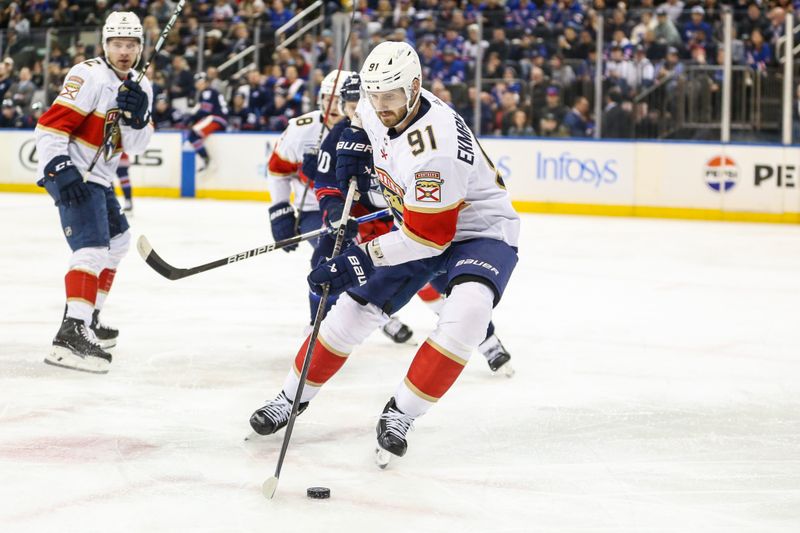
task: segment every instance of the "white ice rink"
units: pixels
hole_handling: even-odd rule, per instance
[[[381,472],[373,464],[374,423],[416,351],[412,346],[396,346],[377,333],[364,344],[298,420],[275,500],[264,500],[259,486],[273,472],[283,434],[245,443],[250,413],[278,392],[307,320],[306,276],[309,247],[288,255],[280,251],[179,281],[168,281],[151,270],[133,249],[121,266],[103,318],[123,331],[110,374],[99,376],[55,368],[41,363],[61,319],[68,248],[60,234],[56,210],[46,196],[2,194],[0,200],[0,532],[230,532],[490,532],[569,531],[642,532],[800,532],[800,226],[524,215],[519,267],[494,318],[518,374],[512,379],[490,375],[483,357],[475,355],[455,387],[412,431],[408,455]],[[189,267],[270,241],[265,204],[258,203],[137,199],[133,231],[146,234],[165,260]],[[421,340],[433,328],[435,317],[416,300],[400,314]],[[331,500],[307,500],[305,488],[318,485],[331,487]]]

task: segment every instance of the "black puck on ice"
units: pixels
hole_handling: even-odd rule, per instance
[[[311,487],[307,489],[307,497],[315,499],[325,499],[330,498],[330,489],[326,487]]]

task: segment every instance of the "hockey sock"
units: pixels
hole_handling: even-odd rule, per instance
[[[494,325],[492,321],[489,322],[489,323],[484,341],[490,338],[494,333],[495,329]]]
[[[105,268],[100,274],[98,278],[98,282],[97,295],[94,309],[101,310],[113,283],[114,278],[116,273],[116,269],[111,269]]]
[[[132,186],[128,178],[124,178],[120,180],[120,185],[125,199],[131,201],[132,199]]]
[[[199,156],[204,160],[208,160],[209,158],[206,148],[201,144],[199,147],[196,147],[196,151]],[[202,143],[202,140],[199,142]]]
[[[98,289],[98,277],[93,273],[85,270],[75,269],[70,269],[65,277],[65,284],[67,304],[66,316],[83,320],[85,324],[90,325],[97,297]]]
[[[317,339],[313,351],[311,364],[308,373],[300,402],[310,401],[319,391],[323,384],[327,382],[345,363],[349,354],[338,351],[330,347],[320,335]],[[288,398],[293,401],[296,395],[303,363],[308,347],[310,334],[303,343],[296,356],[292,370],[287,377],[284,383],[283,390]]]

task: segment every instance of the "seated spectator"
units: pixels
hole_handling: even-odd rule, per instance
[[[496,53],[501,61],[506,61],[509,57],[511,51],[511,47],[510,43],[506,37],[505,30],[501,27],[495,27],[492,31],[492,38],[489,42],[487,50],[488,53]]]
[[[773,61],[772,51],[770,45],[765,42],[761,31],[756,29],[750,34],[750,38],[746,44],[746,57],[747,65],[757,71],[765,72],[767,68]]]
[[[631,31],[630,36],[630,40],[633,45],[638,45],[643,43],[645,35],[648,30],[653,30],[656,24],[654,19],[653,21],[653,15],[652,11],[646,10],[647,11],[642,11],[639,17],[639,22]]]
[[[557,40],[558,54],[567,59],[585,59],[585,55],[582,56],[582,49],[580,46],[577,30],[573,25],[569,25],[563,29],[563,34],[559,36]]]
[[[623,105],[623,94],[619,89],[614,88],[608,91],[606,98],[606,106],[603,112],[602,125],[602,137],[612,139],[624,139],[633,138],[634,134],[634,123],[632,112]]]
[[[176,56],[172,62],[172,75],[170,76],[168,92],[171,100],[178,98],[187,98],[193,95],[194,91],[194,78],[192,73],[185,58],[181,56]]]
[[[528,122],[528,118],[526,113],[523,109],[518,109],[513,113],[511,123],[507,131],[507,135],[512,136],[531,136],[535,134],[533,127]]]
[[[232,19],[234,15],[234,10],[230,3],[226,0],[216,0],[212,12],[212,16],[214,20],[228,21]]]
[[[705,35],[705,41],[711,42],[712,38],[712,28],[708,23],[704,21],[705,11],[703,7],[698,5],[691,9],[691,20],[683,26],[683,40],[687,43],[692,40],[696,32],[703,32]]]
[[[230,57],[230,48],[224,39],[221,31],[217,29],[212,29],[206,33],[206,42],[204,50],[204,60],[205,64],[213,66],[219,66]]]
[[[578,97],[575,102],[572,109],[565,115],[564,124],[570,137],[585,138],[590,137],[592,132],[589,121],[589,113],[590,105],[588,100],[584,97]]]
[[[290,114],[289,118],[301,115],[303,111],[302,107],[305,88],[305,81],[299,77],[297,69],[295,65],[288,65],[285,70],[285,76],[281,83],[281,87],[285,89],[286,108],[286,112]]]
[[[448,46],[455,50],[455,52],[459,59],[467,57],[466,50],[466,41],[458,32],[457,28],[451,25],[447,27],[443,37],[438,42],[436,47],[439,51],[443,51]]]
[[[503,71],[503,77],[502,79],[507,91],[520,95],[522,91],[521,81],[518,77],[516,70],[512,67],[508,66]]]
[[[154,98],[154,106],[151,118],[156,130],[178,129],[183,124],[182,115],[180,112],[173,108],[166,93],[162,93]]]
[[[19,74],[19,79],[10,86],[7,91],[6,98],[11,98],[15,106],[19,107],[21,113],[27,113],[29,109],[34,93],[38,89],[31,79],[32,77],[31,69],[27,67],[21,67]]]
[[[499,108],[495,111],[494,130],[494,134],[508,135],[509,128],[511,127],[514,113],[518,110],[518,103],[519,97],[514,93],[506,91],[501,94]]]
[[[556,137],[561,138],[569,136],[569,133],[566,127],[558,121],[555,115],[551,113],[547,113],[539,120],[538,135],[542,137]]]
[[[250,109],[246,104],[246,99],[244,94],[237,92],[233,98],[231,111],[229,114],[229,125],[236,131],[254,131],[259,129],[260,118],[258,114]]]
[[[611,50],[611,54],[606,64],[606,77],[610,86],[619,88],[623,94],[629,94],[635,83],[636,75],[632,62],[625,58],[621,48],[617,45],[614,45]]]
[[[665,43],[669,46],[681,46],[683,43],[680,34],[670,18],[666,7],[663,5],[656,10],[657,18],[657,22],[654,31],[654,36],[656,41],[660,41]]]
[[[534,108],[534,119],[537,121],[546,115],[552,115],[559,124],[562,124],[569,110],[562,102],[559,88],[555,86],[549,86],[546,91],[546,98],[545,105],[538,108]]]
[[[647,57],[643,46],[639,45],[636,48],[633,62],[634,76],[632,88],[635,93],[647,88],[653,85],[655,76],[655,69],[652,63]]]
[[[436,49],[433,42],[426,39],[421,44],[418,50],[419,52],[419,57],[423,80],[431,80],[434,72],[439,70],[441,61],[437,56]]]
[[[462,61],[456,58],[456,51],[453,47],[448,45],[443,51],[442,59],[431,71],[431,78],[441,81],[446,84],[450,84],[463,83],[466,78],[466,64]]]
[[[0,112],[0,128],[15,128],[19,129],[24,127],[24,122],[23,117],[18,108],[11,99],[7,98],[2,100],[2,109]]]
[[[8,89],[15,81],[11,74],[13,71],[13,60],[10,58],[5,58],[0,64],[0,100],[4,99]]]
[[[561,87],[567,88],[572,86],[576,79],[576,75],[571,66],[564,64],[563,59],[560,55],[556,54],[551,57],[549,62],[551,82]]]
[[[670,47],[667,51],[666,57],[664,61],[660,62],[656,70],[656,80],[660,82],[669,77],[683,74],[684,70],[684,65],[679,61],[678,50],[674,47]],[[672,80],[673,87],[677,84],[677,80]]]

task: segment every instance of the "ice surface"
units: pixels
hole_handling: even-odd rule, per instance
[[[0,532],[16,532],[395,531],[638,531],[800,531],[800,227],[791,226],[525,215],[519,267],[495,316],[498,334],[513,355],[514,379],[493,376],[477,353],[451,392],[415,426],[407,456],[381,472],[373,463],[374,423],[416,350],[411,346],[394,346],[378,332],[367,341],[298,420],[274,501],[263,499],[260,485],[273,472],[282,436],[244,443],[250,413],[278,392],[308,317],[304,280],[310,251],[307,246],[290,255],[279,251],[179,281],[168,281],[150,270],[133,249],[121,267],[103,317],[122,331],[111,372],[102,377],[51,367],[42,363],[63,311],[63,278],[69,253],[47,196],[0,194],[0,477]],[[133,233],[145,233],[161,256],[177,266],[192,266],[270,241],[266,207],[258,203],[137,199]],[[400,314],[422,340],[436,319],[416,300]],[[307,500],[304,489],[318,485],[332,488],[330,501]]]

